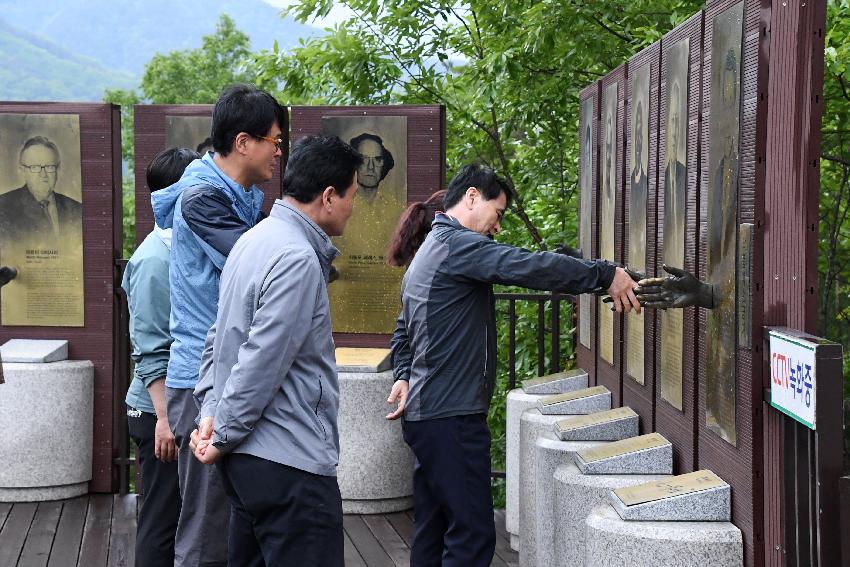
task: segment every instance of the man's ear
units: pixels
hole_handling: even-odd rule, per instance
[[[465,202],[468,208],[472,207],[475,199],[480,197],[480,193],[476,187],[470,186],[467,190],[465,194]]]
[[[233,144],[233,150],[238,152],[244,155],[247,151],[247,143],[251,136],[244,132],[239,132],[235,138]]]
[[[327,186],[323,191],[321,195],[322,207],[329,211],[331,210],[334,200],[338,198],[335,188],[332,186]]]

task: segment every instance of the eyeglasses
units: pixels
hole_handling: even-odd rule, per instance
[[[274,138],[269,136],[255,135],[254,137],[261,140],[267,141],[275,145],[278,149],[283,150],[284,145],[286,142],[286,140],[281,138]]]
[[[19,164],[23,167],[27,169],[32,173],[39,173],[43,171],[49,173],[54,173],[58,170],[59,164],[39,165],[33,165]]]

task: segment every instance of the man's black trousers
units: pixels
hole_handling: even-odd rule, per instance
[[[138,447],[138,457],[141,466],[144,498],[138,517],[136,545],[136,565],[155,567],[174,567],[175,536],[181,508],[177,461],[164,463],[155,458],[155,428],[157,420],[155,415],[128,408],[128,428],[131,437]]]
[[[299,566],[340,567],[344,566],[343,543],[343,525],[341,497],[336,477],[320,476],[251,455],[235,453],[224,457],[219,466],[225,489],[231,502],[229,533],[228,567]]]
[[[403,421],[404,439],[413,451],[416,458],[414,473],[414,535],[411,553],[411,567],[489,567],[493,557],[496,539],[491,488],[490,434],[484,413],[420,421]]]

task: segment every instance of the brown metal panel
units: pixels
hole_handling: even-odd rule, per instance
[[[738,195],[739,223],[754,223],[751,284],[752,337],[748,344],[739,344],[737,350],[737,406],[736,411],[737,445],[733,446],[706,428],[706,399],[705,382],[700,382],[698,420],[698,467],[717,470],[732,487],[732,520],[743,532],[745,565],[762,565],[764,561],[763,474],[763,443],[762,384],[758,378],[762,373],[762,325],[763,277],[762,273],[764,204],[765,82],[767,78],[767,55],[765,14],[769,13],[768,0],[745,0],[742,45],[741,105],[739,151],[740,170]],[[705,10],[705,23],[702,106],[704,126],[702,130],[702,160],[705,165],[701,181],[703,189],[711,182],[707,170],[709,143],[712,26],[715,17],[738,2],[730,0],[711,3]],[[699,310],[700,333],[698,361],[701,369],[706,365],[705,332],[707,319],[705,310]],[[699,271],[701,279],[706,277],[707,242],[702,238],[699,249]],[[708,192],[704,189],[700,193],[700,220],[705,224]],[[770,441],[774,445],[780,440],[775,438]]]
[[[167,116],[211,116],[213,105],[136,105],[134,109],[135,170],[135,195],[136,245],[140,243],[153,228],[154,221],[150,201],[150,191],[145,180],[145,169],[156,154],[165,149],[166,137],[165,127]],[[262,210],[268,214],[275,199],[281,198],[282,175],[288,156],[288,148],[283,151],[279,169],[270,181],[259,185],[265,196]],[[280,126],[285,137],[289,134],[288,123]]]
[[[623,64],[613,70],[600,81],[600,94],[603,98],[606,87],[612,84],[617,83],[617,118],[615,141],[616,145],[617,177],[615,191],[615,217],[614,256],[616,262],[623,263],[623,234],[624,230],[623,213],[625,165],[624,154],[625,140],[623,127],[625,120],[625,92],[627,80],[627,64]],[[615,314],[613,328],[614,335],[613,364],[609,364],[599,356],[597,347],[597,384],[606,386],[612,392],[612,407],[619,407],[622,403],[623,342],[623,315]],[[597,344],[602,339],[597,332],[595,335]],[[597,184],[597,189],[601,195],[601,185]],[[600,214],[597,199],[596,214]],[[597,316],[597,330],[601,327]],[[600,253],[597,243],[596,255]],[[597,226],[597,237],[601,228]],[[601,139],[598,148],[602,146]]]
[[[629,69],[632,76],[635,70],[645,65],[650,65],[650,85],[648,105],[648,129],[649,135],[647,183],[646,253],[645,264],[647,274],[656,274],[658,270],[657,263],[657,194],[659,127],[659,103],[661,42],[656,42],[629,60]],[[657,315],[656,310],[644,310],[644,341],[642,346],[645,350],[644,367],[644,384],[640,384],[629,376],[625,367],[623,373],[623,396],[622,405],[629,406],[639,414],[641,431],[647,433],[655,430],[655,399],[656,393],[655,368],[655,338]],[[623,234],[623,258],[626,265],[632,264],[634,260],[628,257],[629,245],[629,227],[631,220],[628,197],[623,199],[625,222]],[[627,117],[625,127],[626,179],[631,169],[631,121]],[[628,80],[626,90],[626,117],[632,114],[632,81]],[[628,333],[624,332],[623,337],[624,345],[628,345]]]
[[[69,339],[69,359],[91,360],[95,366],[93,441],[93,478],[88,488],[93,492],[112,492],[115,487],[112,463],[113,451],[113,375],[117,364],[114,337],[119,333],[116,324],[117,308],[115,260],[120,257],[122,233],[121,185],[120,168],[120,134],[114,114],[117,107],[109,104],[85,103],[53,103],[1,102],[0,113],[79,114],[81,149],[81,173],[83,202],[84,328],[0,326],[0,344],[12,338],[49,339]]]
[[[660,275],[664,242],[664,197],[666,146],[667,83],[665,69],[665,49],[685,38],[689,38],[687,170],[686,216],[685,227],[685,269],[693,273],[697,270],[697,251],[700,218],[698,212],[698,194],[700,135],[702,125],[700,119],[703,19],[701,11],[667,34],[662,40],[661,59],[660,63],[658,168],[657,199],[657,268]],[[696,308],[686,308],[684,314],[682,360],[682,411],[661,398],[661,387],[656,387],[655,429],[670,440],[674,447],[674,472],[680,474],[695,470],[696,448],[696,394],[697,372],[695,362],[697,327]],[[656,370],[660,369],[661,342],[662,324],[658,316],[655,334]]]
[[[600,99],[601,97],[600,82],[595,82],[583,89],[580,93],[580,101],[582,102],[590,98],[594,98],[594,119],[591,126],[593,143],[592,170],[592,220],[591,235],[592,245],[589,251],[582,251],[585,258],[596,258],[598,254],[598,206],[597,199],[599,163],[599,139],[599,117],[601,105]],[[590,348],[586,348],[576,339],[577,365],[588,373],[589,384],[592,386],[597,384],[597,350],[596,331],[598,324],[598,303],[593,299],[591,303],[590,340]],[[580,132],[584,131],[584,123],[580,122]],[[575,308],[578,312],[578,301]],[[579,202],[579,210],[582,203]]]
[[[301,137],[321,134],[321,121],[323,116],[407,116],[408,176],[408,202],[423,201],[436,191],[445,188],[445,107],[438,105],[397,105],[393,106],[292,106],[291,111],[290,143],[294,143]],[[336,346],[369,347],[388,347],[390,335],[376,334],[334,333]]]

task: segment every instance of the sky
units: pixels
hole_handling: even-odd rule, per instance
[[[329,14],[326,18],[322,18],[306,22],[307,24],[321,28],[330,27],[350,17],[353,13],[346,7],[335,3]],[[268,4],[280,8],[284,8],[296,4],[296,0],[262,0]]]

